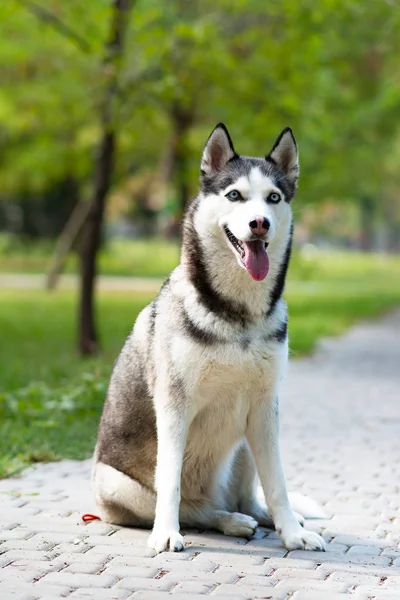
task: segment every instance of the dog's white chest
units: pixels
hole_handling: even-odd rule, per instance
[[[282,369],[282,363],[285,362],[284,356],[269,351],[256,339],[245,339],[234,343],[221,344],[206,348],[202,348],[197,344],[187,340],[174,344],[172,349],[174,364],[178,366],[180,373],[202,405],[216,398],[229,398],[233,401],[249,397],[258,398],[267,391],[269,387],[274,386]]]

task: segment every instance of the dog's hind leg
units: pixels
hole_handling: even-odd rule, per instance
[[[155,492],[146,488],[134,479],[112,467],[103,463],[99,462],[93,468],[92,484],[95,497],[100,516],[103,521],[126,526],[137,526],[149,528],[152,526],[154,520],[156,501],[156,496]]]
[[[249,538],[255,533],[258,524],[256,520],[249,515],[215,508],[210,505],[204,504],[200,506],[198,502],[194,503],[182,502],[180,509],[180,522],[182,526],[199,528],[200,529],[207,529],[220,531],[226,535]]]
[[[93,486],[99,515],[103,521],[119,525],[151,528],[154,522],[156,505],[156,493],[143,486],[134,479],[106,464],[98,462],[93,469]],[[189,502],[182,500],[179,512],[179,520],[181,525],[189,527],[195,527],[203,529],[214,529],[233,536],[250,537],[254,533],[258,523],[249,516],[235,512],[231,513],[225,510],[216,510],[205,501]]]

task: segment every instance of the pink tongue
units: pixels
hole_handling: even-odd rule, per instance
[[[269,259],[265,247],[265,243],[261,241],[254,241],[250,242],[244,242],[244,253],[243,262],[247,270],[253,279],[257,281],[261,281],[267,276],[269,269]]]

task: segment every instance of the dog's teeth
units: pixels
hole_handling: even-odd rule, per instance
[[[227,236],[229,240],[238,253],[242,255],[243,251],[243,246],[241,241],[237,239],[229,229],[227,226],[224,226],[224,229]]]

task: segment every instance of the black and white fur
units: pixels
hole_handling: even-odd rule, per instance
[[[184,220],[181,262],[165,283],[154,301],[141,312],[114,367],[100,425],[93,472],[93,488],[102,520],[118,524],[153,527],[148,546],[158,551],[183,549],[184,541],[180,533],[180,525],[217,529],[228,535],[250,537],[258,525],[274,525],[287,549],[325,549],[321,536],[302,527],[302,518],[293,512],[289,503],[279,450],[278,389],[288,361],[287,310],[282,295],[291,249],[292,221],[290,203],[297,185],[298,173],[297,147],[291,129],[284,129],[267,158],[240,157],[236,152],[225,126],[219,123],[208,139],[201,162],[201,187],[198,197],[188,206]],[[267,218],[269,230],[255,236],[267,246],[270,267],[267,277],[256,282],[246,269],[241,258],[241,244],[255,238],[249,224],[256,218]],[[256,499],[256,490],[259,478],[268,508]],[[233,190],[240,192],[240,200],[234,202],[226,196]]]

